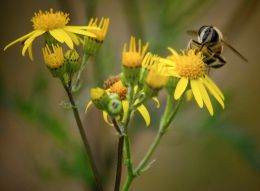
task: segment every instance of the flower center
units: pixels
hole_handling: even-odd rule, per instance
[[[176,59],[176,56],[174,60],[176,63],[176,70],[177,74],[181,76],[181,77],[185,77],[189,79],[197,79],[204,76],[206,73],[206,65],[203,61],[203,58],[201,53],[195,54],[194,50],[189,50],[189,52],[187,54],[183,53],[183,54],[178,56]]]
[[[36,30],[41,30],[48,31],[53,29],[62,28],[68,23],[70,19],[69,20],[68,14],[61,12],[62,11],[53,12],[53,9],[50,9],[50,11],[44,11],[46,12],[39,11],[37,14],[36,12],[34,16],[31,20],[33,24],[33,28]]]
[[[108,79],[104,81],[103,85],[104,89],[108,89],[115,83],[119,81],[120,81],[120,75],[115,75],[117,76],[109,76],[109,78]]]
[[[119,82],[115,82],[110,88],[110,93],[114,93],[118,94],[118,95],[122,101],[123,100],[126,99],[127,89],[123,84],[121,81],[117,81]]]

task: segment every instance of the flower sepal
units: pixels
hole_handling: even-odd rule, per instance
[[[165,89],[166,89],[168,94],[171,95],[172,95],[176,87],[178,80],[178,78],[171,76],[168,78],[166,85],[165,83]]]
[[[89,37],[84,37],[83,48],[84,46],[84,54],[86,54],[90,56],[94,56],[98,53],[97,52],[103,43],[102,41],[98,41],[97,39]]]
[[[134,86],[135,85],[138,83],[140,74],[141,67],[133,67],[135,68],[130,67],[122,66],[123,74],[123,80],[126,84]]]

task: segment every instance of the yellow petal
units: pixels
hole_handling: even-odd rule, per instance
[[[203,84],[201,83],[197,83],[201,94],[203,100],[211,116],[213,116],[213,109],[210,99],[206,90]]]
[[[10,47],[11,46],[15,44],[16,43],[21,42],[33,35],[35,32],[36,31],[33,31],[15,40],[4,47],[4,51]]]
[[[184,77],[183,77],[179,80],[174,93],[174,97],[176,100],[180,98],[185,90],[188,84],[188,79]]]
[[[77,37],[78,36],[70,32],[67,32],[67,33],[75,44],[78,46],[80,43],[79,38]]]
[[[113,123],[109,121],[108,117],[108,113],[104,111],[103,112],[103,116],[104,120],[109,126],[113,126]]]
[[[142,105],[137,108],[137,109],[142,116],[145,121],[147,127],[148,125],[149,127],[150,121],[150,116],[148,111],[144,105],[142,103]]]
[[[73,44],[72,40],[68,34],[62,29],[53,29],[55,30],[50,30],[49,33],[58,41],[62,43],[65,42],[71,50],[72,48],[73,50]]]
[[[31,44],[35,39],[36,38],[46,32],[43,30],[36,30],[24,43],[24,45],[22,51],[22,55],[24,56],[27,49],[28,49]]]
[[[67,26],[64,28],[76,29],[85,30],[100,31],[100,29],[96,26]]]
[[[222,92],[221,91],[213,81],[207,76],[205,76],[205,80],[209,83],[212,88],[214,88],[214,89],[220,96],[224,101],[224,96]]]
[[[90,100],[87,105],[85,110],[85,114],[87,112],[90,107],[90,106],[94,103]]]
[[[161,59],[160,57],[159,62],[165,64],[166,66],[175,67],[176,65],[177,64],[173,61],[168,59],[162,58]]]
[[[31,43],[28,49],[29,57],[33,62],[34,58],[33,60],[32,46],[32,43]]]
[[[169,47],[168,46],[168,50],[177,58],[179,57],[178,53],[173,49]]]
[[[96,35],[94,33],[87,31],[79,29],[74,27],[69,26],[65,26],[67,27],[64,27],[64,31],[65,30],[69,32],[83,35],[91,37],[94,37],[95,39]]]
[[[123,100],[122,103],[123,109],[124,115],[123,113],[123,118],[122,122],[124,123],[126,119],[127,113],[129,108],[129,104],[127,100]]]
[[[203,106],[203,100],[200,92],[200,88],[198,83],[200,83],[200,82],[196,80],[192,80],[190,81],[192,92],[196,101],[200,108],[204,107]]]
[[[224,110],[225,105],[224,107],[224,103],[221,97],[215,90],[208,81],[204,80],[206,79],[201,79],[201,80],[205,85],[209,91],[216,99],[220,104]]]
[[[152,98],[156,103],[156,107],[159,108],[160,107],[160,103],[157,97],[152,97]]]

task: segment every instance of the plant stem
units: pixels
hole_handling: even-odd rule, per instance
[[[128,191],[129,188],[133,180],[136,176],[141,174],[143,169],[145,168],[150,160],[161,140],[166,131],[176,114],[179,108],[181,101],[180,99],[175,106],[175,108],[173,104],[173,100],[171,96],[168,96],[167,99],[166,107],[160,123],[159,129],[151,145],[146,154],[135,170],[133,174],[128,174],[127,178],[123,186],[122,191]]]
[[[117,164],[116,177],[114,191],[119,191],[120,189],[121,178],[122,172],[122,160],[123,152],[124,138],[116,120],[113,116],[112,119],[111,117],[114,126],[116,130],[119,134],[118,145],[117,160]]]
[[[68,96],[71,104],[72,106],[74,116],[80,133],[82,140],[84,144],[85,149],[90,163],[90,165],[92,169],[96,184],[97,188],[99,191],[103,191],[103,190],[99,176],[97,168],[95,164],[93,156],[90,148],[89,143],[84,130],[79,114],[78,110],[71,92],[71,83],[70,81],[68,87],[67,85],[63,83],[63,85]]]

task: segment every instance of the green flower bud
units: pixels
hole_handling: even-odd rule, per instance
[[[90,91],[90,96],[92,101],[97,108],[101,110],[106,110],[108,104],[110,100],[110,98],[104,89],[98,88],[98,87],[96,88],[92,88]]]
[[[109,96],[109,101],[107,107],[107,111],[110,115],[115,116],[122,114],[123,110],[122,101],[121,103],[120,97],[116,94],[112,94],[110,95]]]
[[[71,49],[73,50],[68,50],[65,55],[64,57],[65,57],[66,72],[69,73],[74,73],[80,70],[81,65],[80,64],[80,59],[79,55],[75,49]]]
[[[43,55],[44,61],[46,65],[54,77],[62,78],[65,72],[64,61],[63,51],[61,47],[57,45],[52,45],[50,48],[47,44],[46,47],[42,49],[43,53]]]

